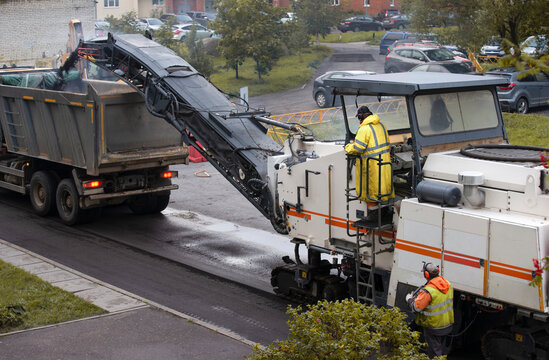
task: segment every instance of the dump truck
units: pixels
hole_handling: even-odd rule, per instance
[[[433,73],[413,73],[358,76],[328,80],[342,104],[342,118],[322,126],[323,139],[315,135],[315,129],[272,121],[265,113],[239,108],[184,60],[168,49],[139,35],[110,35],[106,40],[81,43],[74,54],[114,74],[141,94],[150,113],[173,126],[189,146],[193,146],[270,221],[276,231],[286,234],[295,245],[294,259],[287,256],[281,266],[273,269],[271,281],[274,291],[282,296],[310,300],[335,300],[347,297],[375,305],[395,307],[410,312],[404,300],[406,294],[423,285],[422,263],[429,262],[439,266],[443,276],[454,284],[456,324],[452,336],[455,345],[481,340],[484,354],[490,358],[547,358],[549,354],[549,277],[542,270],[540,283],[530,286],[540,272],[532,263],[549,255],[549,172],[539,155],[549,149],[509,145],[495,89],[507,82],[499,77]],[[401,104],[379,114],[389,133],[391,162],[383,162],[380,157],[346,155],[344,148],[354,137],[357,122],[349,120],[345,97],[371,96],[379,102],[388,98]],[[372,195],[352,168],[365,161],[391,168],[395,200],[383,201],[384,194]],[[270,126],[287,131],[287,140],[280,146],[267,134]],[[308,259],[299,258],[301,245],[308,249]],[[382,216],[382,209],[393,209],[392,217]],[[362,194],[377,205],[368,208]]]
[[[88,79],[83,79],[80,72],[74,71],[61,77],[57,76],[57,71],[30,69],[22,70],[15,69],[0,72],[0,133],[2,148],[0,156],[0,188],[11,190],[28,196],[36,214],[44,216],[57,212],[63,222],[70,225],[97,217],[103,206],[127,203],[133,212],[139,214],[161,212],[168,204],[171,191],[177,189],[177,185],[171,183],[171,178],[178,173],[170,170],[169,165],[187,163],[188,147],[182,142],[182,136],[165,123],[157,119],[147,110],[142,97],[133,88],[122,82]]]

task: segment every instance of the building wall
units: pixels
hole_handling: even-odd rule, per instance
[[[346,10],[354,10],[359,12],[365,14],[375,17],[379,12],[385,9],[400,9],[400,0],[368,0],[369,6],[364,7],[365,0],[339,0],[339,4],[343,6]]]
[[[105,17],[109,16],[113,16],[119,18],[124,14],[129,13],[127,12],[134,11],[140,18],[139,11],[138,0],[119,0],[119,7],[104,7],[105,0],[96,0],[97,2],[96,7],[97,5],[97,19],[101,20],[105,19]],[[147,17],[149,16],[147,13]]]
[[[170,11],[166,11],[166,1],[156,1],[154,5],[152,0],[138,0],[138,17],[146,18],[147,17],[159,17],[163,13],[167,13]]]
[[[0,22],[0,67],[5,64],[34,65],[36,59],[40,59],[44,56],[48,58],[52,57],[60,52],[64,53],[68,37],[70,20],[79,19],[82,23],[85,38],[91,38],[94,34],[94,27],[95,9],[93,1],[87,0],[2,0],[0,4],[0,10],[2,18]]]

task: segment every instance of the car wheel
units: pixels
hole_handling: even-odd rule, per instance
[[[323,108],[327,106],[327,100],[326,95],[322,92],[318,92],[315,96],[315,100],[318,107]]]
[[[376,31],[381,31],[384,29],[380,26],[379,25],[376,29]]]
[[[360,29],[357,25],[354,29],[354,32],[360,32]]]
[[[524,114],[525,114],[528,112],[529,108],[528,102],[526,98],[522,97],[517,101],[516,109],[517,113]]]
[[[399,24],[398,29],[404,29],[404,25],[400,25]]]
[[[178,40],[181,42],[185,42],[186,37],[184,36],[183,36]]]

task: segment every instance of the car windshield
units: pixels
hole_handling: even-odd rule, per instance
[[[180,21],[178,22],[183,23],[192,22],[192,18],[187,15],[176,15],[177,21]]]
[[[475,130],[494,128],[498,125],[498,118],[496,106],[492,93],[488,90],[478,90],[476,91],[467,91],[454,93],[422,95],[415,97],[414,102],[418,125],[420,133],[425,136],[454,133]]]
[[[449,51],[445,49],[439,48],[434,48],[436,49],[431,49],[423,50],[423,51],[431,61],[441,61],[450,60],[454,59],[454,54]]]

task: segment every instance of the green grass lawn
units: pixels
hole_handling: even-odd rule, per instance
[[[224,59],[220,58],[215,58],[215,65],[219,71],[211,75],[210,81],[219,88],[226,92],[239,94],[242,87],[249,86],[249,97],[265,94],[296,88],[310,81],[318,65],[328,56],[332,53],[332,50],[324,46],[313,46],[302,51],[298,55],[286,56],[281,58],[267,75],[262,76],[263,81],[259,83],[257,74],[254,68],[255,64],[252,59],[247,59],[239,68],[239,79],[235,78],[235,69],[224,69]]]
[[[549,148],[549,117],[539,114],[529,114],[503,113],[503,116],[510,144],[545,147]]]
[[[0,260],[0,307],[0,332],[7,332],[67,321],[107,313],[104,310],[70,293],[43,281],[39,278]]]

